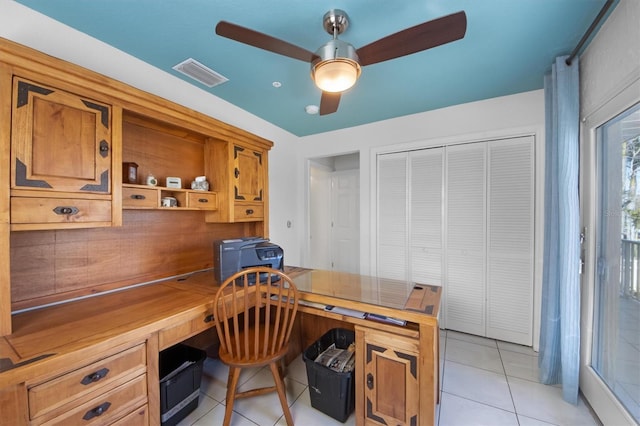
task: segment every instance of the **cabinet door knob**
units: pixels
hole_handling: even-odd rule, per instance
[[[234,173],[235,178],[238,178],[240,174],[240,172],[238,168],[235,168]]]
[[[252,209],[247,209],[246,212],[247,215],[252,215],[254,212],[254,210]]]
[[[86,385],[97,382],[98,381],[105,377],[106,377],[109,372],[109,369],[105,368],[104,368],[89,374],[82,379],[81,384]]]
[[[73,206],[58,206],[52,210],[59,215],[74,215],[78,213],[79,212],[78,208],[77,208]]]
[[[372,390],[374,386],[374,378],[372,374],[370,373],[368,373],[366,383],[369,390]]]
[[[109,145],[107,141],[103,140],[102,140],[99,145],[99,149],[100,155],[104,158],[106,158],[109,152]]]
[[[131,195],[131,198],[137,200],[144,200],[146,197],[144,195],[138,194],[135,194]]]
[[[111,405],[111,403],[110,402],[106,402],[86,412],[84,416],[83,415],[83,420],[89,420],[95,417],[97,417],[101,415],[108,410]]]

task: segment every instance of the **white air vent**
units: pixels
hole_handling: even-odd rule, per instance
[[[186,75],[209,87],[213,87],[229,80],[227,78],[209,68],[192,58],[190,58],[174,66],[173,69]]]

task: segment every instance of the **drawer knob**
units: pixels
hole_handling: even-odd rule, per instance
[[[83,415],[83,420],[89,420],[95,417],[97,417],[101,415],[108,410],[111,405],[111,403],[110,402],[106,402],[86,412],[84,416]]]
[[[103,378],[108,374],[109,370],[110,369],[104,368],[97,371],[86,376],[82,379],[81,384],[86,385],[97,382]]]
[[[58,206],[52,210],[59,215],[74,215],[78,213],[79,212],[78,208],[77,208],[73,206]]]
[[[199,200],[198,198],[198,202],[203,203],[208,203],[208,199],[204,198],[200,198]]]
[[[138,194],[135,194],[131,195],[131,198],[137,200],[144,200],[146,197],[144,195]]]
[[[252,209],[247,209],[246,212],[247,215],[250,215],[254,213],[254,210]]]
[[[208,314],[210,315],[205,316],[204,321],[206,323],[208,323],[214,320],[214,315],[212,314]]]

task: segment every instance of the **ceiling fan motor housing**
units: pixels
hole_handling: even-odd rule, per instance
[[[348,16],[344,10],[338,9],[333,9],[324,14],[323,20],[323,27],[329,34],[333,36],[338,35],[342,33],[347,29],[349,25]]]

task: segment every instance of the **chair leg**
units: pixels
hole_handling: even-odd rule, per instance
[[[233,411],[234,401],[235,403],[236,390],[238,383],[240,371],[241,369],[237,367],[233,367],[229,366],[229,372],[227,386],[226,400],[225,415],[223,425],[225,426],[229,426],[231,418]]]
[[[269,365],[275,382],[276,388],[283,411],[286,421],[287,425],[292,426],[294,425],[293,421],[288,405],[284,383],[276,362],[273,362]]]

